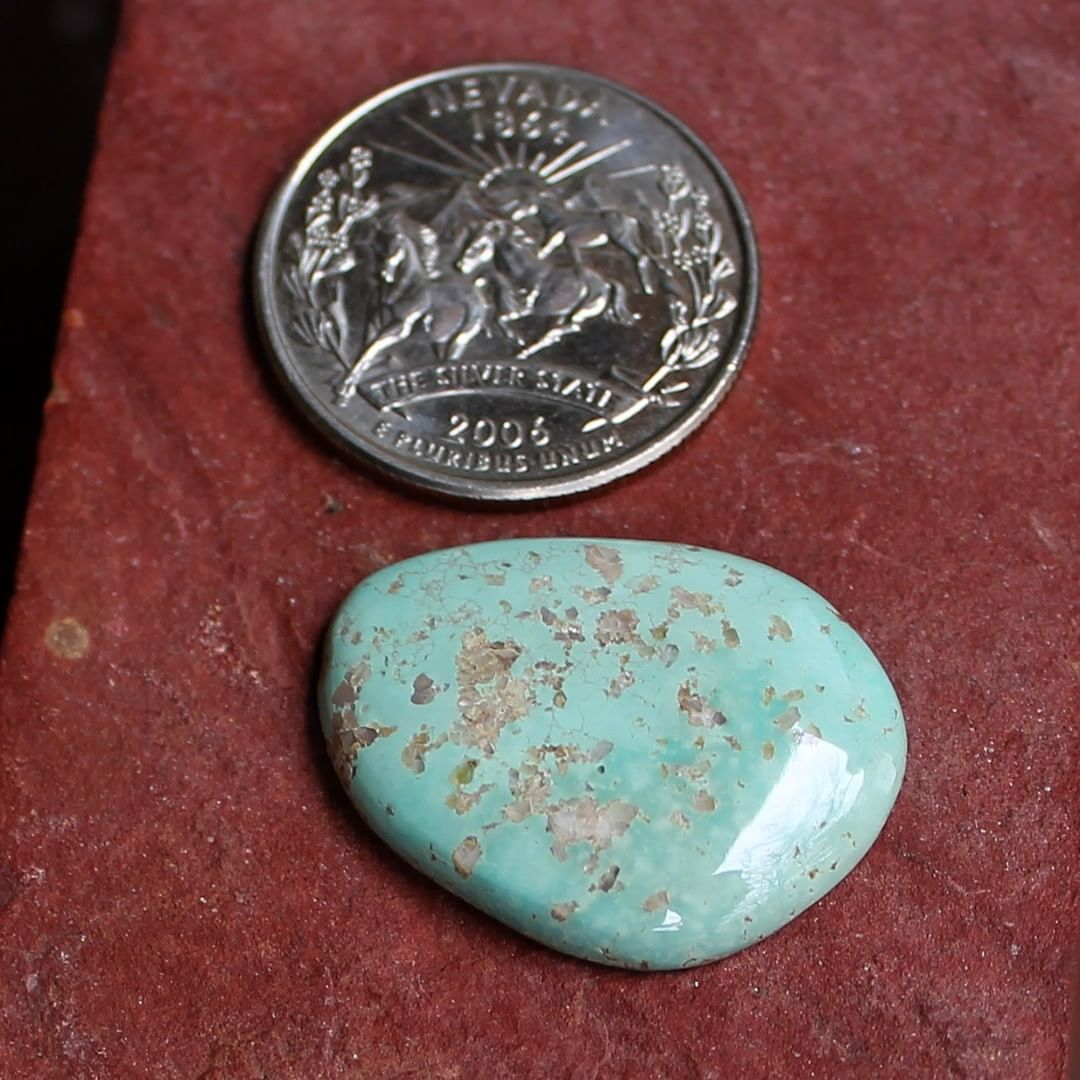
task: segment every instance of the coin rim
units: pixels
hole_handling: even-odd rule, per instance
[[[517,502],[564,497],[595,489],[645,468],[675,448],[704,423],[728,393],[744,363],[756,326],[760,289],[760,260],[753,227],[745,204],[731,176],[705,143],[682,121],[646,96],[613,80],[578,69],[558,65],[522,62],[493,62],[445,68],[398,83],[359,104],[326,129],[304,153],[272,193],[257,233],[254,255],[255,311],[262,341],[280,381],[309,421],[348,457],[412,487],[473,501]],[[292,358],[282,328],[273,314],[273,269],[287,207],[321,155],[353,124],[397,97],[442,80],[487,74],[527,72],[551,76],[584,78],[628,98],[670,126],[696,150],[727,196],[744,251],[745,299],[737,314],[738,326],[726,359],[710,386],[678,420],[645,443],[612,463],[546,480],[487,480],[428,469],[420,458],[413,469],[377,454],[377,444],[343,432],[330,407],[309,392]]]

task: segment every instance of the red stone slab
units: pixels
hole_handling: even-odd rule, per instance
[[[73,276],[14,605],[3,645],[0,816],[0,1075],[7,1077],[357,1077],[400,1078],[1059,1077],[1065,1060],[1069,985],[1080,922],[1077,596],[1080,198],[1080,17],[1074,5],[959,2],[574,3],[136,2],[127,5]],[[842,607],[893,675],[910,723],[910,773],[882,839],[850,879],[779,935],[721,964],[652,977],[606,970],[543,951],[440,892],[377,846],[337,791],[314,728],[311,675],[320,632],[348,586],[380,564],[436,547],[503,536],[550,534],[644,537],[704,544],[766,561],[802,578]],[[701,433],[650,470],[586,499],[522,511],[438,507],[351,470],[311,437],[273,386],[251,330],[246,279],[252,231],[271,188],[310,138],[349,106],[387,85],[434,67],[502,57],[569,63],[630,84],[687,120],[723,158],[746,196],[759,232],[766,286],[759,335],[738,387]]]

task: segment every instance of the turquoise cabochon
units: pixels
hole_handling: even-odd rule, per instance
[[[513,539],[437,551],[387,567],[366,579],[346,599],[328,631],[319,692],[321,721],[336,772],[368,825],[415,868],[494,917],[552,948],[600,963],[637,968],[681,968],[720,959],[776,931],[839,883],[864,855],[885,823],[903,777],[907,740],[901,709],[889,679],[870,649],[829,603],[802,583],[765,565],[718,551],[659,542],[589,539]]]

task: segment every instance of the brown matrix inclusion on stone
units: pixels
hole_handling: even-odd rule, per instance
[[[530,540],[503,558],[451,552],[426,555],[433,569],[401,570],[373,583],[362,647],[343,636],[342,667],[328,679],[331,750],[343,768],[351,796],[372,826],[441,884],[486,908],[495,904],[511,924],[558,948],[610,962],[680,966],[749,944],[827,891],[857,856],[857,848],[822,836],[868,782],[889,794],[890,772],[844,767],[859,746],[844,747],[821,683],[807,678],[819,651],[828,662],[838,645],[817,626],[835,624],[812,594],[761,566],[744,580],[725,557],[681,548]],[[739,876],[757,873],[763,844],[780,878],[797,880],[798,895],[773,887],[764,899],[746,893]],[[813,830],[781,850],[794,825],[786,805],[813,801]],[[867,681],[891,725],[899,715],[890,687]],[[375,715],[399,719],[406,729],[389,745],[374,726]],[[857,716],[860,699],[838,683],[839,713]],[[792,763],[814,789],[791,790]],[[799,590],[789,604],[782,589]]]
[[[451,731],[453,741],[478,748],[488,755],[492,755],[500,733],[507,724],[522,719],[536,700],[528,680],[511,675],[511,669],[522,653],[522,647],[511,640],[503,641],[490,641],[484,629],[477,627],[465,633],[456,661],[460,718]]]

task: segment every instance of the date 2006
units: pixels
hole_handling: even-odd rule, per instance
[[[551,437],[543,416],[536,416],[526,423],[515,419],[497,420],[485,417],[475,418],[463,413],[455,413],[449,417],[446,439],[464,445],[472,445],[482,448],[489,448],[497,445],[508,449],[515,449],[527,444],[540,448],[550,443]]]

